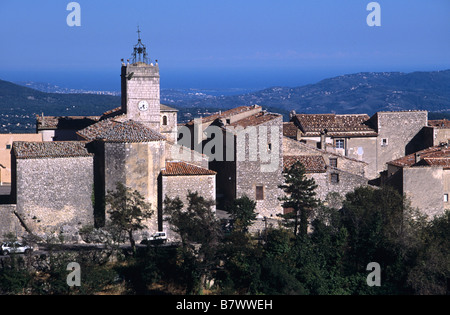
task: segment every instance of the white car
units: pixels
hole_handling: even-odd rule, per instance
[[[30,253],[33,249],[33,247],[19,243],[20,242],[7,242],[1,244],[1,249],[0,253],[4,255],[20,253],[24,253],[26,254]]]
[[[167,239],[166,232],[156,232],[156,233],[152,235],[149,239],[149,241],[154,241],[159,240],[166,241]]]

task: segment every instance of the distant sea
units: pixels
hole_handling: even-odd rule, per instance
[[[276,86],[283,86],[296,87],[316,83],[320,80],[339,75],[351,73],[351,71],[343,73],[339,71],[321,70],[277,69],[253,69],[249,70],[232,68],[220,70],[202,69],[191,69],[187,70],[173,69],[165,69],[160,66],[161,84],[162,89],[213,89],[227,90],[231,95],[235,89],[236,94],[241,94],[242,90],[254,91]],[[108,70],[82,71],[78,70],[70,71],[0,71],[0,79],[15,82],[33,81],[53,84],[64,88],[85,90],[106,91],[120,91],[120,69]]]

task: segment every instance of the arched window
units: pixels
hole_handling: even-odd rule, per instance
[[[167,116],[163,116],[162,121],[162,125],[166,126],[167,124]]]

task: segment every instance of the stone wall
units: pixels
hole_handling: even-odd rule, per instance
[[[337,167],[342,170],[358,175],[366,177],[368,164],[367,163],[357,159],[346,157],[342,155],[312,147],[309,145],[283,136],[283,153],[285,156],[292,155],[319,155],[323,156],[326,164],[330,166],[330,159],[337,159]]]
[[[158,226],[157,211],[159,203],[158,194],[158,178],[161,171],[165,164],[165,141],[156,141],[147,143],[105,143],[105,180],[106,194],[110,191],[114,191],[118,181],[122,183],[133,190],[139,191],[144,197],[154,211],[155,215],[146,224],[150,230],[158,231]]]
[[[316,190],[317,196],[320,200],[325,201],[330,193],[337,193],[344,198],[347,193],[351,192],[355,189],[359,187],[368,185],[368,179],[364,177],[345,171],[341,169],[332,167],[328,167],[326,173],[315,173],[306,175],[310,178],[313,178],[318,186]],[[336,174],[338,177],[338,182],[332,182],[332,174]]]
[[[431,218],[436,215],[441,215],[444,211],[444,193],[448,193],[448,190],[444,191],[444,182],[447,190],[449,179],[444,177],[449,176],[448,171],[444,171],[441,167],[403,167],[403,193],[411,202],[411,206],[417,208],[422,212],[426,214]]]
[[[5,234],[9,233],[13,233],[14,235],[21,236],[26,234],[24,229],[20,223],[19,219],[14,213],[16,210],[16,205],[0,205],[0,242],[3,241]]]
[[[167,140],[173,143],[177,142],[178,133],[177,128],[177,112],[175,111],[161,111],[160,115],[161,117],[160,125],[161,125],[160,129],[160,133],[164,136],[165,136]]]
[[[93,174],[93,157],[79,157],[75,158],[52,158],[30,159],[17,159],[16,166],[16,197],[17,211],[26,225],[34,234],[41,235],[64,231],[73,236],[75,229],[94,222],[92,198],[94,189]]]
[[[251,136],[246,136],[247,141],[242,141],[239,136],[237,137],[236,150],[237,154],[236,163],[236,199],[246,195],[257,202],[256,212],[262,216],[275,218],[277,214],[282,213],[283,209],[278,198],[282,196],[282,191],[278,186],[282,184],[284,180],[282,175],[283,167],[283,147],[282,118],[281,116],[256,126],[257,140]],[[254,144],[258,142],[257,154],[256,161],[250,157],[250,144]],[[257,187],[263,187],[263,198],[259,201],[256,195]],[[262,146],[259,139],[264,136],[262,127],[267,127],[267,139],[263,139]],[[268,153],[269,158],[266,162],[261,155],[263,152]],[[245,151],[245,160],[239,157]],[[271,150],[268,150],[268,143],[271,143]]]
[[[425,111],[407,111],[403,112],[379,112],[371,119],[375,124],[378,133],[377,154],[377,167],[378,173],[387,169],[386,163],[402,157],[408,154],[416,152],[423,145],[420,143],[416,143],[417,136],[421,131],[425,127],[428,125],[428,113]],[[382,139],[386,139],[384,144]]]
[[[188,204],[187,197],[188,192],[198,192],[199,195],[208,200],[215,200],[215,175],[204,175],[200,176],[161,176],[162,180],[161,199],[164,200],[166,196],[172,199],[178,196],[185,206]],[[168,222],[163,222],[162,230],[166,231],[171,239],[176,238],[167,223]],[[215,205],[212,210],[215,211]]]

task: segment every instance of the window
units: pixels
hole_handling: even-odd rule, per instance
[[[336,167],[337,169],[337,158],[330,158],[330,166],[332,167]]]
[[[331,183],[335,184],[339,183],[339,174],[333,173],[331,175]]]
[[[11,149],[11,145],[9,144],[7,144],[6,147],[7,150],[10,150]]]
[[[163,116],[163,117],[162,121],[163,119],[162,125],[166,126],[168,124],[167,120],[167,116]]]
[[[335,145],[337,149],[345,149],[345,143],[343,139],[338,139],[335,141]]]
[[[387,138],[383,138],[381,141],[381,146],[388,146],[388,139]]]
[[[444,202],[448,202],[448,194],[444,194]]]
[[[231,123],[231,120],[230,119],[226,119],[226,123],[229,124]]]
[[[256,186],[256,200],[264,200],[264,187],[262,186]]]
[[[270,152],[272,149],[272,145],[270,142],[268,145],[268,151]]]

